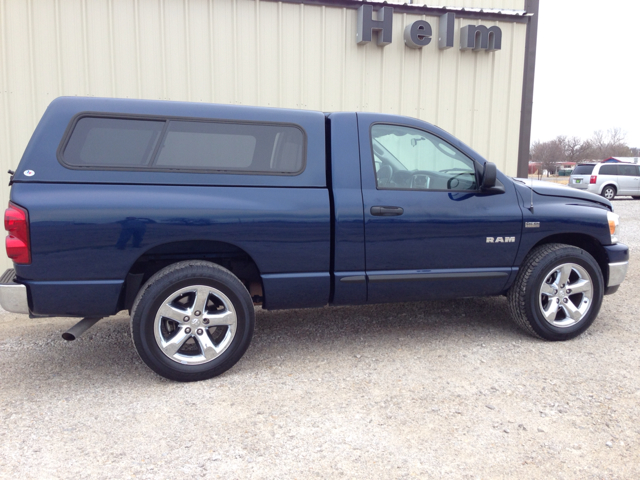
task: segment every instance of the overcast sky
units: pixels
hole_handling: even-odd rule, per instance
[[[577,1],[573,0],[541,0],[539,17],[532,128],[532,140],[548,141],[559,135],[576,136],[586,139],[596,130],[606,130],[619,126],[626,134],[627,145],[640,148],[640,20],[640,0]]]

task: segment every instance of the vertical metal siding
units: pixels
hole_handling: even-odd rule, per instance
[[[449,7],[477,8],[490,9],[521,10],[524,10],[525,0],[483,0],[479,2],[478,0],[416,0],[411,3],[415,4],[426,5],[434,7],[440,6]]]
[[[418,117],[438,125],[465,141],[509,174],[516,174],[526,24],[507,22],[475,22],[457,17],[455,47],[442,51],[437,48],[438,17],[394,13],[392,44],[380,48],[374,42],[361,46],[356,44],[356,9],[246,0],[0,0],[0,169],[15,169],[37,122],[51,100],[62,95],[148,98],[288,107],[332,111],[348,110],[384,112]],[[470,23],[498,24],[503,32],[502,50],[494,53],[459,51],[459,28]],[[405,47],[403,37],[404,26],[420,18],[431,22],[434,36],[430,45],[418,50]],[[523,0],[483,0],[482,8],[524,9]],[[437,1],[430,4],[478,7],[472,0]],[[6,206],[9,192],[5,182],[0,189],[0,202]]]

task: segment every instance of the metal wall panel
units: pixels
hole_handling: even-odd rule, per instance
[[[525,0],[455,0],[415,0],[411,3],[426,5],[434,7],[440,6],[449,7],[455,7],[491,9],[520,10],[524,10]]]
[[[464,140],[508,174],[516,174],[526,26],[522,23],[477,21],[456,18],[455,47],[444,51],[437,48],[438,18],[396,13],[393,19],[393,42],[385,47],[356,44],[356,10],[338,7],[240,0],[0,0],[0,169],[15,169],[37,122],[51,100],[60,95],[77,95],[164,99],[287,107],[331,111],[374,111],[419,117],[438,125]],[[499,25],[503,33],[502,50],[491,53],[459,50],[459,28],[472,23]],[[405,25],[422,18],[430,22],[435,33],[431,44],[418,50],[405,47],[402,38]],[[523,0],[482,0],[482,8],[523,9]],[[423,3],[478,8],[478,2],[467,0],[441,0]],[[8,201],[8,186],[0,186],[0,200],[4,206]]]

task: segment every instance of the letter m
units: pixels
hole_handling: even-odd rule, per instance
[[[372,38],[372,34],[375,30],[378,36],[377,43],[378,46],[384,46],[392,43],[393,7],[383,7],[378,12],[378,20],[373,20],[373,7],[370,5],[362,5],[358,10],[358,18],[356,39],[358,45],[371,42]]]
[[[502,33],[500,28],[496,26],[493,26],[489,28],[483,25],[468,25],[461,28],[460,39],[460,50],[472,50],[477,51],[479,50],[494,51],[501,49],[501,43]]]

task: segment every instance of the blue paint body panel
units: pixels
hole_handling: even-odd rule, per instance
[[[549,237],[556,235],[583,235],[591,238],[603,246],[611,243],[606,214],[609,209],[603,204],[577,198],[569,198],[541,195],[531,191],[529,187],[513,182],[518,194],[523,213],[523,222],[539,222],[540,226],[536,228],[523,228],[521,246],[516,257],[515,263],[519,265],[534,246]],[[532,202],[534,206],[532,211],[528,208]]]
[[[31,313],[43,315],[70,316],[98,316],[111,315],[118,312],[118,302],[123,286],[124,280],[82,281],[48,281],[44,282],[25,280],[23,281],[29,292]]]
[[[265,295],[266,299],[265,308],[272,309],[304,308],[319,307],[326,305],[329,301],[331,274],[327,272],[315,273],[262,274],[262,278],[265,289]]]
[[[29,209],[31,227],[32,265],[16,265],[16,271],[21,281],[61,281],[58,294],[62,298],[72,295],[73,288],[67,282],[71,280],[123,280],[136,260],[146,252],[160,245],[176,242],[196,240],[213,240],[235,246],[246,252],[255,262],[261,274],[315,272],[325,273],[323,289],[318,289],[318,279],[311,283],[317,299],[314,305],[324,305],[329,301],[330,229],[328,190],[315,188],[198,187],[192,186],[49,184],[18,183],[12,187],[12,201]],[[289,305],[276,292],[283,292],[283,280],[262,279],[265,295],[276,305]],[[103,314],[113,314],[118,298],[111,289],[100,300]],[[33,312],[41,314],[53,313],[63,315],[61,311],[46,311],[37,300],[44,297],[34,295]],[[289,289],[295,291],[300,285],[296,279],[289,279]],[[30,290],[35,293],[40,286],[33,284]],[[276,293],[270,294],[272,280]],[[48,284],[46,292],[51,292],[52,286]],[[77,315],[85,315],[78,308]]]
[[[607,254],[609,264],[610,263],[619,263],[629,261],[629,247],[623,244],[618,244],[614,245],[606,246],[604,248]]]
[[[32,264],[15,266],[18,281],[27,285],[30,312],[41,315],[100,316],[113,314],[123,307],[128,275],[143,256],[171,252],[171,245],[193,242],[244,254],[254,262],[262,285],[265,308],[273,309],[406,301],[503,293],[514,281],[519,267],[531,248],[555,235],[580,235],[604,246],[603,253],[610,263],[628,260],[628,247],[611,244],[606,215],[611,203],[593,197],[540,187],[533,190],[497,172],[503,193],[377,189],[369,129],[376,122],[406,125],[435,134],[465,154],[480,168],[487,160],[455,138],[433,125],[412,118],[368,113],[334,113],[180,102],[87,98],[60,98],[51,103],[34,133],[14,177],[10,200],[29,211]],[[71,121],[83,111],[126,115],[295,124],[306,133],[306,167],[299,175],[271,175],[75,169],[66,168],[58,161],[57,150]],[[370,214],[372,205],[398,205],[405,210],[401,216],[383,217]],[[511,239],[507,243],[491,244],[485,238],[498,236]],[[540,222],[540,228],[524,228],[524,222]],[[25,177],[26,169],[36,173]]]
[[[339,280],[345,276],[352,276],[353,271],[365,272],[364,224],[362,191],[360,177],[360,156],[358,142],[358,129],[356,113],[334,113],[328,116],[330,122],[332,189],[334,208],[334,270],[335,276],[333,304],[338,305],[367,303],[367,283],[346,283]]]

